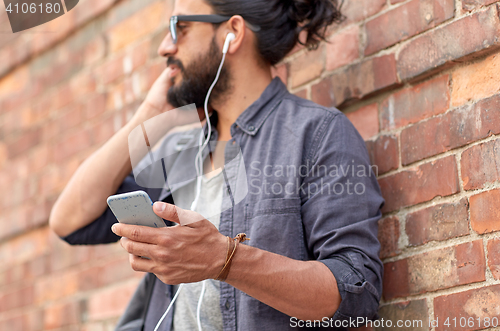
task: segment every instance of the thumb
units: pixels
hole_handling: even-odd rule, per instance
[[[205,218],[197,213],[189,210],[185,210],[174,205],[161,202],[154,202],[153,209],[156,214],[163,219],[171,221],[184,226],[199,222]]]
[[[169,204],[162,202],[155,202],[153,206],[153,211],[154,209],[155,214],[164,219],[170,221],[180,224],[180,221],[178,209],[175,205]]]

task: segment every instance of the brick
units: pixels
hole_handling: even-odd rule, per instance
[[[70,107],[65,111],[61,113],[57,121],[57,125],[59,126],[58,132],[61,132],[63,135],[67,130],[74,129],[79,126],[84,122],[84,111],[90,112],[89,106],[85,107],[79,103]]]
[[[473,190],[482,188],[489,184],[492,184],[500,180],[500,139],[489,142],[471,147],[462,153],[461,160],[461,174],[465,191],[466,190]]]
[[[17,287],[12,290],[10,289],[0,294],[0,312],[5,312],[10,310],[28,306],[34,303],[34,297],[33,290],[34,290],[32,285],[27,285],[29,286]]]
[[[25,326],[23,325],[23,321],[22,316],[18,315],[16,316],[12,316],[2,319],[0,319],[0,328],[3,330],[26,330]]]
[[[36,308],[23,314],[23,321],[26,326],[24,330],[41,331],[43,330],[43,312],[40,308]]]
[[[286,85],[288,82],[288,65],[285,63],[281,63],[283,64],[278,64],[278,65],[271,68],[272,72],[273,78],[278,77],[280,78],[282,82]]]
[[[454,156],[450,156],[431,162],[427,163],[399,173],[380,179],[379,180],[383,196],[386,202],[382,212],[386,213],[406,207],[429,201],[438,196],[448,196],[459,192],[458,174],[456,161]]]
[[[16,263],[20,263],[37,258],[48,253],[48,238],[49,228],[42,228],[20,235],[0,245],[0,259],[4,265],[8,266],[9,264]],[[0,270],[3,268],[0,265]]]
[[[397,217],[390,217],[381,219],[378,224],[379,227],[378,238],[381,244],[380,258],[382,259],[395,256],[400,253],[399,244],[400,233],[399,218]]]
[[[29,156],[29,164],[30,168],[29,169],[30,173],[36,173],[40,171],[51,163],[51,150],[50,146],[46,144],[43,144],[33,149]]]
[[[10,95],[14,94],[18,96],[22,94],[28,85],[29,83],[29,71],[26,65],[16,69],[16,70],[5,76],[0,79],[0,98]]]
[[[73,91],[69,85],[65,84],[60,86],[59,86],[55,95],[55,106],[53,110],[59,110],[64,107],[68,105],[74,100]]]
[[[135,291],[139,281],[134,279],[125,283],[122,283],[111,288],[105,289],[96,293],[91,295],[88,300],[88,317],[90,321],[102,320],[121,316],[129,301]]]
[[[78,292],[78,279],[75,271],[62,271],[64,272],[53,273],[45,277],[37,279],[35,283],[35,289],[34,293],[35,303],[40,304],[46,302],[59,300],[73,295]]]
[[[336,105],[339,106],[345,103],[361,99],[375,92],[379,92],[388,88],[393,87],[399,83],[396,73],[394,53],[366,60],[360,63],[351,65],[341,69],[331,76],[331,80],[332,90],[335,97]]]
[[[470,211],[471,225],[473,230],[480,234],[488,233],[498,231],[500,231],[500,190],[496,189],[478,194],[470,197]]]
[[[168,33],[170,31],[164,30],[160,30],[151,35],[150,40],[149,55],[149,59],[156,59],[161,58],[158,53],[158,50],[162,42]]]
[[[326,70],[329,71],[336,69],[351,63],[360,57],[359,50],[359,35],[360,33],[358,25],[353,25],[339,32],[328,37],[326,47]]]
[[[389,300],[393,298],[401,297],[405,297],[410,293],[409,284],[409,278],[408,259],[404,259],[384,264],[383,289],[383,296],[385,300]]]
[[[412,256],[403,260],[387,263],[385,266],[384,283],[384,299],[389,300],[394,298],[425,293],[471,283],[485,281],[485,258],[483,248],[482,240],[477,240],[472,242],[436,250]]]
[[[455,7],[454,0],[428,0],[424,1],[418,0],[412,0],[366,22],[365,26],[367,43],[364,52],[365,55],[370,55],[379,51],[434,27],[453,17]]]
[[[94,143],[97,144],[105,143],[107,141],[113,136],[117,128],[119,129],[123,123],[122,116],[122,112],[116,111],[115,110],[114,114],[109,114],[101,119],[100,118],[100,122],[96,123],[91,129],[92,134]]]
[[[371,165],[376,166],[377,172],[377,176],[384,174],[392,170],[398,169],[399,165],[399,153],[398,138],[393,135],[382,135],[374,141],[367,141],[366,144],[367,150],[371,161]]]
[[[87,71],[89,72],[82,72],[72,77],[69,83],[73,96],[73,101],[77,101],[88,95],[89,93],[93,93],[96,89],[96,78],[93,72]]]
[[[56,193],[59,185],[60,179],[60,170],[55,167],[50,167],[42,173],[40,180],[40,189],[41,187],[40,194],[43,196],[48,196]]]
[[[47,142],[51,143],[51,144],[61,136],[61,127],[56,119],[55,119],[50,118],[47,122],[42,125],[41,130],[42,130],[41,139],[43,142]]]
[[[89,262],[91,258],[92,247],[88,246],[71,246],[69,245],[54,234],[51,234],[49,240],[50,249],[51,253],[48,257],[52,272],[62,272],[63,270],[76,265],[84,264]]]
[[[132,16],[114,26],[108,31],[107,35],[109,42],[109,48],[112,53],[137,40],[152,33],[160,27],[165,19],[164,15],[166,14],[166,5],[163,1],[159,1],[152,4],[141,10]]]
[[[481,6],[484,6],[497,2],[497,0],[462,0],[462,8],[467,11],[469,11]]]
[[[98,79],[99,83],[103,85],[107,85],[113,83],[117,80],[124,75],[123,66],[124,58],[123,54],[118,56],[115,56],[107,61],[97,68],[96,72],[98,73]]]
[[[90,130],[85,129],[63,136],[56,146],[54,152],[54,159],[56,162],[60,162],[71,156],[76,154],[82,151],[91,146],[92,142],[92,138]]]
[[[333,93],[332,79],[329,77],[323,79],[319,82],[311,86],[311,97],[314,102],[318,104],[322,105],[326,107],[333,107],[337,105],[334,92]]]
[[[57,192],[48,196],[44,197],[44,199],[35,203],[34,206],[30,210],[28,222],[28,228],[30,229],[48,225],[48,222],[51,210],[59,193],[64,187],[59,184]]]
[[[70,11],[66,16],[70,16],[69,18],[73,20],[76,26],[82,25],[89,20],[100,15],[110,8],[115,3],[119,0],[88,0],[84,3],[80,4]]]
[[[92,260],[96,260],[112,258],[110,257],[115,256],[123,256],[124,251],[123,250],[123,249],[119,243],[114,244],[95,246],[88,247],[90,248],[90,256]]]
[[[52,66],[48,66],[43,75],[41,79],[42,84],[46,86],[54,86],[61,83],[65,82],[70,79],[79,71],[83,68],[83,54],[79,52],[70,51],[68,55],[63,50],[59,50],[59,52],[54,52],[52,55],[57,57],[55,62]]]
[[[487,244],[488,258],[488,266],[494,278],[498,280],[500,279],[500,238],[494,238],[489,240]]]
[[[347,113],[346,115],[361,135],[365,141],[372,137],[378,134],[379,130],[378,108],[378,104],[373,104],[362,107],[354,112]]]
[[[38,129],[33,129],[23,133],[7,146],[8,154],[11,159],[24,153],[39,144],[41,136],[41,131]]]
[[[430,74],[440,67],[447,65],[452,65],[454,61],[461,60],[465,61],[482,55],[487,52],[493,51],[498,48],[500,41],[499,37],[500,33],[499,28],[500,24],[496,6],[492,6],[485,10],[462,18],[442,27],[439,27],[427,33],[412,40],[402,47],[399,54],[397,68],[398,74],[401,80],[405,81],[421,75],[425,73]]]
[[[91,41],[90,41],[83,51],[83,62],[85,67],[89,67],[93,65],[104,58],[107,54],[107,44],[105,38],[102,36],[97,36]]]
[[[325,46],[321,45],[317,50],[307,51],[303,53],[293,60],[290,64],[290,82],[293,89],[304,84],[320,76],[325,68]]]
[[[299,97],[304,99],[308,99],[308,93],[307,88],[305,88],[301,90],[294,93],[294,95],[298,96]]]
[[[416,123],[420,120],[444,113],[449,107],[450,94],[449,91],[449,75],[444,75],[428,81],[410,88],[406,88],[392,95],[383,101],[380,108],[381,126],[381,130],[391,130],[406,126],[409,124]]]
[[[8,150],[5,143],[4,142],[0,142],[0,169],[2,169],[4,165],[7,161],[9,159]]]
[[[43,320],[42,311],[38,309],[32,309],[28,311],[24,310],[18,313],[10,313],[3,318],[0,318],[0,330],[20,331],[22,330],[39,331],[43,331]]]
[[[128,255],[123,256],[125,257],[115,259],[104,264],[87,269],[79,273],[78,276],[79,287],[81,291],[86,291],[97,288],[102,287],[124,280],[128,279],[138,274],[130,266]]]
[[[435,329],[439,331],[443,330],[452,331],[478,330],[487,327],[484,323],[487,317],[490,324],[493,317],[498,321],[500,302],[500,285],[494,285],[447,295],[439,296],[434,299],[435,319],[439,319],[439,326]],[[473,322],[470,327],[464,326],[464,321],[469,321],[469,319]],[[448,319],[449,325],[443,325]],[[499,325],[497,323],[488,325],[490,326]],[[478,323],[480,318],[481,324]],[[460,324],[461,319],[463,324]]]
[[[82,310],[83,302],[77,301],[72,301],[65,303],[59,303],[53,304],[45,308],[43,312],[44,316],[43,320],[44,328],[49,330],[64,327],[70,325],[78,324],[82,319]]]
[[[85,117],[88,119],[91,119],[105,112],[106,108],[107,99],[107,95],[104,93],[100,93],[92,96],[85,105],[84,108]]]
[[[402,321],[402,323],[410,323],[400,325],[400,330],[404,325],[406,329],[417,330],[429,330],[428,313],[428,307],[425,299],[420,300],[415,300],[396,303],[383,306],[379,309],[379,315],[385,321],[384,325],[388,326],[388,323],[392,322],[392,327],[394,328],[398,327],[398,321]]]
[[[148,53],[150,42],[149,40],[145,40],[126,53],[115,56],[101,65],[96,71],[99,73],[99,81],[104,85],[114,83],[125,75],[129,75],[137,69],[145,64],[148,58]]]
[[[349,331],[375,331],[376,329],[374,327],[370,326],[362,326],[364,327],[354,328],[348,328]]]
[[[31,48],[28,42],[23,38],[17,38],[12,41],[9,45],[9,47],[5,47],[0,50],[0,76],[3,76],[10,71],[11,68],[14,68],[24,62],[28,58],[30,54]],[[43,37],[38,39],[44,39]]]
[[[2,221],[4,230],[2,234],[0,234],[0,238],[5,239],[13,236],[18,235],[25,231],[29,226],[29,215],[25,206],[19,206],[19,203],[16,203],[15,206],[10,207],[10,211],[4,216],[6,216]],[[16,220],[16,222],[12,222],[12,220]]]
[[[468,105],[419,123],[403,130],[401,134],[401,155],[403,164],[407,165],[419,160],[457,148],[487,137],[492,134],[500,134],[500,126],[497,125],[500,121],[500,94],[491,98],[483,100],[474,105]]]
[[[500,72],[500,57],[497,53],[479,62],[461,67],[454,71],[452,75],[452,91],[451,95],[452,101],[452,105],[455,107],[471,101],[483,99],[491,96],[497,93],[500,89],[500,84],[497,79],[495,79]]]
[[[386,0],[346,0],[342,8],[343,15],[347,18],[347,22],[356,22],[367,18],[379,12],[384,8],[386,4]]]
[[[416,246],[424,244],[431,241],[441,241],[469,234],[468,199],[463,199],[457,202],[438,205],[427,208],[407,215],[406,220],[406,232],[411,246]]]

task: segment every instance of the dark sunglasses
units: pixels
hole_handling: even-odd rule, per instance
[[[212,14],[214,15],[184,15],[172,16],[170,19],[170,31],[173,42],[175,45],[177,42],[177,22],[202,22],[206,23],[219,24],[228,21],[232,16],[226,16],[218,15]],[[256,32],[260,30],[260,28],[252,25],[246,22],[247,27],[251,29],[252,31]]]

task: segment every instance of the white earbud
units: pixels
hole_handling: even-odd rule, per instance
[[[230,44],[230,42],[234,40],[236,37],[234,33],[229,33],[226,38],[223,49],[223,54],[227,54]]]

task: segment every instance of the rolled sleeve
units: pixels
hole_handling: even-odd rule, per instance
[[[304,181],[306,196],[302,196],[302,212],[308,247],[314,258],[327,266],[336,279],[342,302],[334,316],[336,320],[363,318],[370,319],[376,318],[382,290],[383,265],[379,258],[380,244],[377,237],[378,229],[378,221],[381,217],[381,208],[384,202],[374,173],[371,168],[364,141],[348,119],[342,114],[334,114],[327,118],[324,132],[318,132],[317,147],[310,161],[312,166]]]
[[[71,245],[92,245],[113,243],[118,241],[120,237],[114,234],[111,230],[112,225],[118,221],[109,207],[107,207],[105,212],[93,222],[67,236],[62,238],[65,241]],[[130,192],[143,189],[136,184],[133,174],[129,174],[123,182],[116,193],[119,194]]]

